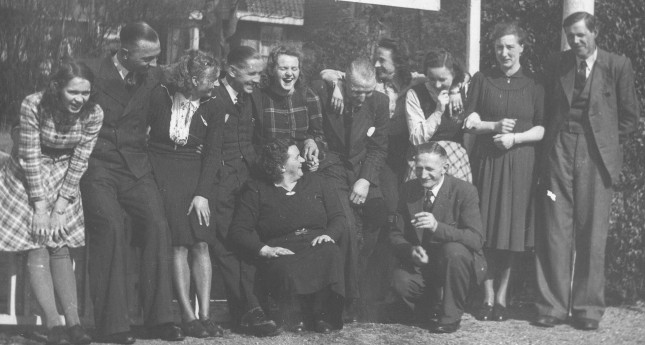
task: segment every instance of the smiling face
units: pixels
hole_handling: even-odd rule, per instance
[[[297,180],[303,176],[302,165],[306,160],[300,156],[300,152],[296,145],[291,145],[288,150],[288,156],[286,161],[283,166],[285,170],[283,174],[284,178],[293,181]]]
[[[143,72],[152,66],[153,67],[157,65],[157,59],[161,51],[159,41],[155,41],[139,40],[134,44],[122,47],[122,52],[120,62],[128,71],[137,72]]]
[[[448,163],[446,159],[435,153],[422,153],[417,156],[415,162],[415,173],[424,188],[430,189],[436,186],[441,180],[443,176],[447,171]]]
[[[60,91],[61,102],[62,108],[72,114],[76,114],[80,112],[82,108],[89,99],[91,90],[91,85],[89,81],[79,77],[75,77],[68,82]]]
[[[253,58],[246,60],[243,66],[230,66],[228,74],[230,78],[230,84],[232,88],[241,93],[242,92],[249,94],[251,94],[256,86],[260,83],[261,75],[263,68],[263,63],[261,59]]]
[[[272,71],[273,75],[273,84],[272,86],[275,91],[281,94],[287,94],[293,91],[300,74],[300,62],[298,57],[284,54],[282,54],[277,57],[274,70]]]
[[[597,32],[593,32],[588,29],[584,20],[581,20],[568,27],[564,28],[565,33],[568,44],[579,58],[585,60],[593,54],[596,49],[596,45],[595,40],[597,36]]]
[[[453,82],[454,76],[451,70],[444,66],[445,67],[430,67],[426,72],[427,79],[432,91],[437,95],[444,90],[449,90]]]
[[[216,67],[211,67],[207,69],[202,74],[201,78],[197,76],[192,77],[192,83],[193,87],[192,92],[193,97],[197,99],[206,97],[210,97],[211,94],[214,88],[217,84],[218,70]]]
[[[375,53],[375,59],[374,64],[376,71],[377,75],[377,79],[382,82],[385,81],[389,81],[393,79],[396,71],[396,68],[394,64],[392,54],[392,50],[382,47],[378,47]]]
[[[523,51],[523,45],[519,44],[518,40],[516,35],[510,34],[512,35],[506,35],[499,38],[494,42],[495,48],[495,52],[497,61],[502,70],[512,70],[520,66],[520,57]]]

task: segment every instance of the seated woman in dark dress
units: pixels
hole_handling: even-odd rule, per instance
[[[250,180],[242,191],[229,232],[229,239],[245,252],[258,257],[258,278],[255,283],[265,288],[270,295],[279,302],[281,315],[292,331],[299,332],[310,326],[318,333],[327,333],[334,329],[342,328],[341,316],[345,291],[342,260],[339,248],[335,243],[344,230],[345,219],[336,193],[325,185],[324,180],[314,173],[303,174],[302,167],[304,160],[294,142],[287,139],[280,139],[264,146],[260,158],[260,166],[265,176],[265,180]],[[293,302],[299,302],[299,313],[295,307]]]

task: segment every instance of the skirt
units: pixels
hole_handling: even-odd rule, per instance
[[[201,156],[181,156],[171,153],[151,152],[149,154],[155,179],[161,195],[167,220],[170,228],[173,246],[190,246],[200,242],[205,242],[212,245],[216,239],[215,226],[215,219],[213,211],[214,201],[208,200],[211,211],[210,224],[208,227],[205,223],[200,224],[197,216],[194,210],[187,214],[198,184],[201,171]],[[203,193],[207,196],[211,193]]]
[[[464,147],[459,143],[452,141],[436,141],[440,145],[446,150],[449,166],[447,174],[467,182],[472,183],[472,173],[468,155]],[[409,154],[408,163],[409,169],[405,181],[416,179],[415,168],[415,162],[411,154]]]
[[[85,231],[82,204],[80,195],[71,203],[67,207],[65,211],[67,222],[66,222],[68,234],[65,238],[56,240],[50,237],[44,245],[38,245],[32,240],[31,229],[34,210],[28,199],[27,184],[26,179],[16,157],[12,157],[0,170],[0,251],[17,252],[46,247],[55,248],[66,246],[74,248],[85,245]],[[63,156],[56,159],[43,155],[41,162],[41,170],[42,184],[46,193],[45,197],[50,212],[55,202],[66,175],[70,159],[69,155]]]

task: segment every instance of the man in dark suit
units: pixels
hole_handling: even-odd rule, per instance
[[[589,330],[597,329],[604,310],[604,257],[612,193],[612,184],[618,181],[622,163],[622,156],[619,138],[638,128],[639,104],[635,91],[632,66],[628,58],[609,53],[596,47],[595,40],[598,33],[596,18],[585,12],[577,12],[564,19],[563,27],[571,50],[558,54],[547,69],[546,127],[542,160],[545,168],[542,180],[545,189],[544,194],[545,230],[536,234],[537,280],[541,297],[537,304],[538,314],[536,325],[550,327],[563,322],[571,311],[574,325],[577,329]]]
[[[81,185],[88,241],[90,290],[93,303],[96,328],[101,341],[128,344],[135,342],[130,331],[129,303],[126,297],[126,262],[128,244],[125,237],[124,210],[136,224],[131,229],[143,240],[139,288],[142,298],[144,322],[153,337],[174,341],[185,338],[180,329],[173,324],[172,290],[170,271],[170,247],[169,230],[164,214],[160,196],[151,172],[151,168],[146,149],[147,115],[149,94],[156,81],[153,68],[160,50],[158,35],[148,24],[141,22],[125,25],[120,32],[120,47],[116,53],[99,61],[87,61],[97,77],[92,91],[96,93],[97,101],[104,111],[104,122],[95,148],[90,158],[87,172],[81,181]]]
[[[320,171],[327,179],[334,189],[338,192],[349,227],[347,245],[341,243],[341,250],[345,250],[347,287],[347,296],[351,299],[359,298],[357,278],[366,270],[368,254],[359,256],[358,249],[371,252],[372,248],[361,247],[364,238],[375,232],[387,222],[387,212],[379,184],[379,175],[387,154],[389,111],[389,102],[386,95],[374,91],[376,84],[376,73],[373,65],[367,58],[360,58],[352,62],[346,73],[346,80],[343,86],[344,98],[349,100],[342,113],[334,112],[331,102],[332,89],[322,81],[315,82],[312,87],[321,100],[323,119],[323,130],[328,143],[327,154],[320,167]],[[354,214],[355,210],[360,216]]]
[[[236,199],[243,184],[248,179],[256,161],[256,153],[252,144],[254,129],[254,118],[262,108],[261,97],[257,88],[263,67],[263,60],[254,48],[241,46],[232,49],[227,57],[226,74],[220,81],[220,85],[215,87],[213,94],[219,112],[215,118],[214,129],[209,130],[202,170],[206,180],[200,180],[197,190],[212,201],[212,209],[217,235],[214,247],[215,256],[220,267],[227,294],[227,300],[235,331],[262,336],[275,335],[277,331],[276,323],[266,317],[254,292],[254,282],[255,268],[252,263],[252,258],[243,257],[235,250],[227,239],[229,229],[232,219]]]
[[[416,146],[416,179],[406,182],[401,188],[396,226],[391,230],[390,237],[394,252],[400,262],[400,267],[394,271],[393,286],[396,293],[410,310],[419,312],[418,308],[430,309],[433,303],[432,298],[438,287],[443,287],[443,294],[437,318],[430,326],[431,331],[437,333],[451,333],[458,330],[465,305],[468,291],[474,282],[481,283],[485,274],[486,266],[482,250],[484,240],[477,190],[473,185],[445,174],[448,167],[445,150],[434,141]]]

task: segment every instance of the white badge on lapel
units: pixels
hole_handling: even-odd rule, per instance
[[[367,136],[370,137],[374,134],[375,130],[375,127],[370,127],[367,132]]]
[[[225,124],[227,122],[230,116],[231,115],[227,114],[225,116]]]

